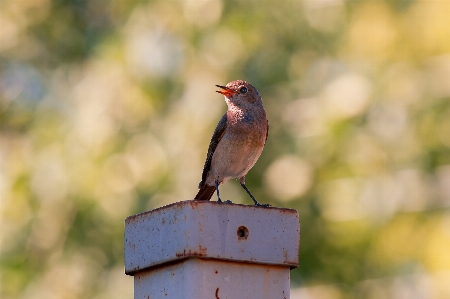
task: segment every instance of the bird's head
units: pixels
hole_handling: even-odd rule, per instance
[[[225,86],[215,85],[221,89],[217,92],[224,95],[226,99],[227,103],[230,102],[237,106],[244,106],[250,103],[261,102],[261,97],[257,89],[247,82],[242,80],[238,80],[230,82]]]

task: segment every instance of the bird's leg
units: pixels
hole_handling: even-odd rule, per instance
[[[254,202],[255,205],[258,206],[266,207],[270,207],[270,204],[260,204],[254,197],[248,189],[245,184],[245,182],[240,182],[241,185],[251,198]]]
[[[218,200],[218,202],[222,202],[221,198],[220,197],[219,189],[219,185],[217,180],[215,180],[215,184]]]
[[[219,189],[219,185],[218,180],[215,180],[215,184],[218,200],[219,203],[233,203],[230,200],[222,201],[220,197]]]

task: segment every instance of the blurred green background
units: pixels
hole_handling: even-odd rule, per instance
[[[270,135],[262,156],[247,177],[247,185],[260,202],[299,210],[301,222],[300,267],[291,272],[291,298],[311,299],[372,298],[450,298],[450,0],[345,1],[341,0],[298,1],[143,0],[2,0],[0,6],[0,295],[2,299],[28,298],[133,298],[133,279],[123,274],[123,229],[126,216],[178,201],[192,199],[197,191],[209,139],[227,104],[213,85],[244,78],[261,92],[270,123]],[[221,188],[224,197],[238,203],[253,203],[235,180]]]

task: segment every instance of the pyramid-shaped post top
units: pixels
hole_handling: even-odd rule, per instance
[[[128,217],[125,222],[125,273],[131,275],[166,263],[195,258],[274,265],[294,268],[298,266],[299,241],[300,237],[299,232],[300,228],[298,214],[296,210],[281,208],[265,208],[261,207],[235,204],[224,204],[208,201],[194,201],[179,202],[150,211]]]

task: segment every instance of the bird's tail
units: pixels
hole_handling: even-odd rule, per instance
[[[216,189],[215,186],[209,186],[205,184],[205,185],[202,186],[197,194],[194,199],[197,200],[210,200]]]

